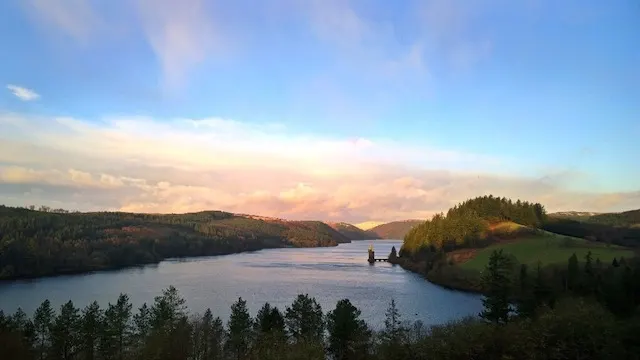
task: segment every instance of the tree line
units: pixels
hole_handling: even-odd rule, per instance
[[[523,225],[534,227],[540,226],[546,220],[546,211],[541,204],[518,200],[514,202],[510,199],[489,195],[467,200],[449,209],[446,216],[442,213],[434,215],[431,219],[413,227],[405,236],[402,248],[403,253],[414,253],[426,248],[436,251],[441,250],[447,251],[463,247],[477,247],[485,245],[493,241],[489,236],[489,224],[501,221],[511,221]]]
[[[286,222],[282,221],[266,221],[244,217],[220,211],[209,211],[186,214],[143,214],[112,212],[78,213],[43,208],[39,211],[29,209],[0,206],[0,279],[7,279],[89,271],[151,263],[170,257],[217,255],[274,247],[293,246],[306,247],[335,245],[349,240],[323,222],[311,221]]]

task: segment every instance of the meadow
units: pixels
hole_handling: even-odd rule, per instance
[[[514,241],[498,243],[479,250],[468,260],[459,264],[462,269],[480,271],[485,268],[493,251],[501,249],[507,254],[512,255],[521,263],[534,266],[540,262],[542,266],[556,264],[566,263],[571,256],[575,253],[579,260],[583,262],[589,251],[591,252],[593,260],[599,259],[604,263],[611,263],[614,258],[620,259],[621,257],[630,258],[634,256],[634,251],[619,246],[593,242],[582,239],[562,236],[542,231],[540,234],[525,236]]]

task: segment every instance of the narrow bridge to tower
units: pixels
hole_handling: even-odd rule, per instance
[[[372,264],[376,262],[387,262],[388,260],[388,258],[376,258],[373,246],[373,244],[370,244],[368,251],[368,261],[371,265]]]

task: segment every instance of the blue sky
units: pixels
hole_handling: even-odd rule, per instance
[[[4,47],[0,77],[4,90],[0,95],[5,142],[30,148],[29,156],[9,154],[0,159],[0,201],[13,204],[36,201],[83,209],[115,208],[145,211],[186,211],[214,207],[288,217],[343,218],[356,221],[420,217],[446,208],[457,199],[449,194],[475,195],[503,190],[510,195],[546,202],[548,208],[613,211],[640,207],[640,65],[640,5],[634,0],[593,1],[497,0],[475,1],[291,0],[247,1],[195,0],[171,1],[12,0],[0,2],[0,44]],[[267,173],[289,161],[284,177],[266,175],[269,185],[218,186],[216,173],[252,175],[268,162]],[[172,154],[183,153],[186,138],[190,157],[217,150],[220,157],[189,164],[189,170],[210,179],[197,184],[182,178],[187,164]],[[106,133],[131,142],[130,152],[113,150],[116,145],[103,144],[88,155],[71,139],[105,139]],[[109,177],[145,181],[147,188],[129,185],[116,189],[78,183],[77,170],[96,181]],[[158,166],[169,166],[171,176],[130,175],[121,163],[133,160],[146,163],[150,175]],[[378,183],[408,184],[415,180],[405,196],[374,192]],[[164,155],[135,149],[135,136],[148,140],[148,147],[161,143],[170,148]],[[372,192],[370,202],[352,194],[339,179],[347,179]],[[163,197],[153,187],[163,182],[192,189]],[[221,141],[196,147],[188,139],[204,132]],[[57,165],[43,156],[56,150],[71,160]],[[84,165],[98,158],[120,165],[102,168]],[[209,190],[218,193],[200,204],[192,198]],[[473,177],[489,179],[471,189],[465,183]],[[16,96],[16,88],[28,89],[39,96]],[[328,206],[328,197],[344,192],[342,200]],[[407,210],[372,211],[383,204]],[[255,192],[257,197],[235,202],[231,199]],[[108,193],[120,200],[107,202],[99,195]],[[194,132],[187,124],[207,123]],[[295,202],[285,194],[298,190]],[[51,171],[62,177],[51,184]],[[246,159],[265,158],[260,164]],[[247,141],[262,145],[247,148]]]

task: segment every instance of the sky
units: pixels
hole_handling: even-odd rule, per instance
[[[79,211],[114,210],[145,212],[185,212],[216,209],[292,219],[361,222],[426,218],[468,198],[489,194],[543,203],[548,211],[620,211],[640,208],[640,4],[635,0],[526,0],[518,1],[496,0],[208,0],[6,0],[0,2],[0,203],[13,206],[42,205]]]

